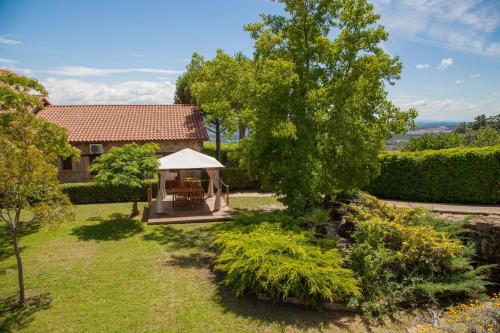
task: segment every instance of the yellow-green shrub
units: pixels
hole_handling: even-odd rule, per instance
[[[352,296],[360,296],[360,290],[351,270],[342,267],[343,260],[338,250],[334,249],[324,249],[313,242],[307,233],[282,228],[277,224],[261,223],[250,230],[245,226],[224,231],[218,234],[213,244],[217,251],[217,256],[215,260],[215,270],[226,273],[223,282],[235,290],[238,295],[248,292],[259,293],[264,293],[277,300],[293,297],[308,305],[317,305],[322,302],[330,302],[344,300]]]
[[[485,290],[486,281],[483,273],[484,267],[473,268],[472,263],[473,250],[463,245],[459,239],[447,231],[444,226],[441,230],[429,224],[412,221],[394,222],[377,218],[366,221],[358,221],[349,254],[348,265],[360,279],[363,292],[363,298],[353,298],[350,304],[361,306],[364,312],[371,313],[389,312],[396,309],[402,304],[410,304],[418,299],[432,299],[443,296],[460,295],[477,295]]]

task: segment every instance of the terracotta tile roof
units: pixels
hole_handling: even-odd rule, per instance
[[[129,141],[159,141],[182,140],[208,140],[208,133],[200,113],[193,105],[176,105],[50,105],[36,114],[41,117],[68,129],[70,142],[91,142],[95,143],[104,142]]]

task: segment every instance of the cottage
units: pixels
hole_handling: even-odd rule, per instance
[[[81,151],[81,158],[78,162],[72,159],[58,160],[59,178],[61,182],[74,182],[91,181],[93,176],[88,169],[93,160],[113,147],[135,142],[139,143],[154,142],[159,145],[158,156],[162,157],[189,147],[197,152],[201,151],[204,141],[208,140],[208,133],[200,113],[193,105],[51,105],[47,102],[45,108],[37,113],[38,116],[68,129],[69,142]]]

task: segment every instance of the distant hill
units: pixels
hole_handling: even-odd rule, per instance
[[[417,129],[410,131],[405,135],[397,135],[392,139],[387,142],[387,148],[392,150],[393,149],[398,149],[408,141],[409,137],[416,136],[420,136],[424,134],[431,133],[445,133],[453,131],[461,122],[455,121],[443,121],[421,120],[417,120]],[[227,138],[223,137],[221,141],[225,143],[237,143],[239,140],[239,136],[237,132],[232,138]],[[209,142],[215,142],[215,134],[209,131]]]

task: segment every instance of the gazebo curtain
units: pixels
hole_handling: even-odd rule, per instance
[[[215,202],[214,207],[214,211],[217,211],[221,209],[221,200],[222,190],[220,185],[219,174],[219,169],[213,168],[215,169],[206,169],[207,173],[209,176],[208,197],[214,197],[214,185],[217,189]],[[164,170],[160,170],[160,183],[158,187],[156,205],[156,211],[159,215],[164,212],[163,201],[166,197],[166,190],[165,185],[168,171]]]
[[[213,186],[215,185],[217,189],[217,191],[214,208],[215,211],[220,210],[221,206],[221,188],[219,178],[219,169],[206,169],[207,173],[208,174],[210,179],[209,182],[208,192],[208,196],[211,197],[214,195],[213,190]]]
[[[158,187],[156,205],[156,212],[158,213],[162,213],[163,211],[163,201],[166,197],[166,193],[165,184],[167,176],[167,171],[160,171],[160,183]],[[160,198],[162,200],[157,200]]]

